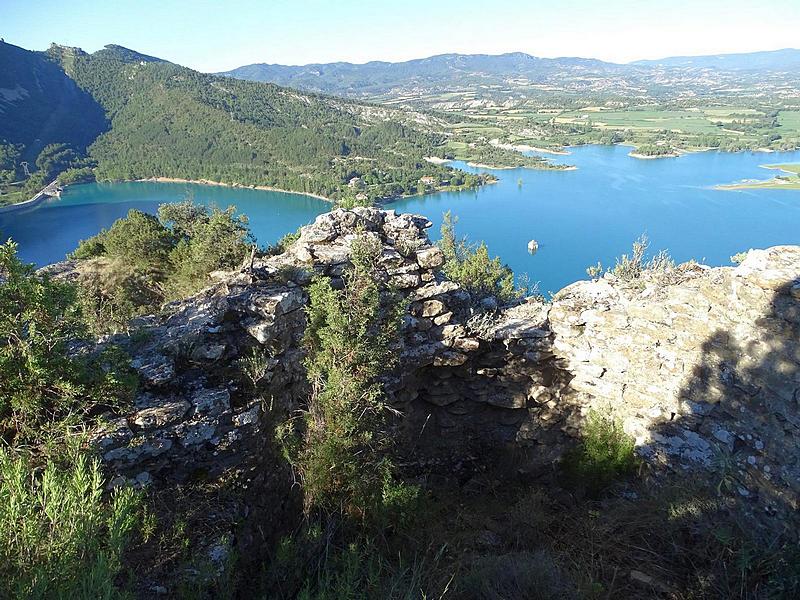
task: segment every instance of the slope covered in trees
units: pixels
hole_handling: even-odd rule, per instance
[[[85,154],[86,149],[108,126],[104,110],[95,99],[42,53],[34,52],[0,41],[0,203],[26,200],[48,182],[53,174],[69,168],[85,166],[80,160]],[[64,54],[72,54],[76,49],[64,48]]]
[[[363,201],[420,191],[419,178],[427,174],[437,181],[450,180],[449,169],[427,163],[422,157],[435,153],[441,137],[414,128],[393,111],[298,92],[273,85],[223,79],[162,61],[156,61],[115,45],[93,54],[79,54],[63,65],[67,72],[105,107],[113,127],[93,144],[90,155],[98,161],[97,176],[104,179],[135,179],[155,177],[202,179],[239,184],[272,186],[319,194],[338,199],[357,194],[350,182],[355,176],[365,181]]]
[[[91,95],[82,89],[55,64],[41,53],[29,51],[0,41],[0,132],[0,143],[16,146],[24,160],[32,162],[46,145],[54,143],[64,143],[83,150],[107,127],[103,109]]]
[[[432,122],[422,115],[299,92],[269,84],[233,80],[205,74],[112,44],[93,54],[53,44],[45,53],[30,52],[4,43],[0,48],[0,64],[11,66],[2,74],[3,99],[14,98],[12,126],[3,118],[0,136],[7,141],[0,154],[9,184],[24,175],[18,165],[29,147],[33,160],[47,143],[64,143],[76,156],[59,169],[81,168],[75,175],[83,177],[90,166],[99,179],[138,179],[160,177],[210,180],[231,184],[269,186],[319,194],[342,202],[361,203],[439,188],[479,185],[484,179],[425,161],[423,157],[443,154],[444,136],[433,132]],[[34,98],[26,93],[44,75],[53,83]],[[46,123],[48,114],[52,124],[46,137],[33,125]],[[86,150],[89,160],[80,160]],[[63,122],[56,118],[64,112]]]

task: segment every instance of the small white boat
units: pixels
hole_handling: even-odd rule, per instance
[[[530,240],[528,243],[527,247],[528,251],[530,254],[534,254],[537,252],[539,245],[538,241],[534,240]]]

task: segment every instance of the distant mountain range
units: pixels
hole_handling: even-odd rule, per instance
[[[800,49],[782,49],[781,50],[697,56],[688,56],[670,57],[661,59],[637,61],[629,64],[646,67],[673,67],[686,68],[690,67],[715,69],[726,71],[745,71],[749,70],[774,71],[792,71],[800,68]]]
[[[462,87],[491,84],[510,77],[523,77],[527,79],[545,79],[567,71],[574,74],[591,73],[616,74],[625,70],[624,66],[593,59],[573,58],[541,58],[522,53],[508,53],[499,55],[473,54],[446,54],[402,62],[388,62],[376,61],[360,64],[343,62],[297,66],[290,66],[270,64],[252,64],[219,74],[240,79],[275,83],[296,88],[336,94],[380,94],[391,89],[411,86],[453,86]]]
[[[736,77],[747,77],[749,71],[796,71],[800,63],[800,50],[787,49],[774,51],[694,57],[676,57],[620,64],[576,57],[542,58],[520,53],[485,55],[446,54],[396,63],[375,61],[359,65],[345,62],[291,66],[261,63],[244,66],[218,74],[241,79],[274,83],[306,90],[333,94],[370,97],[397,96],[423,88],[433,92],[480,86],[523,87],[533,85],[552,85],[569,90],[584,91],[596,89],[598,79],[622,79],[622,89],[648,87],[657,76],[660,84],[670,88],[670,81],[663,79],[663,69],[676,71],[676,80],[685,80],[685,70],[694,78],[699,77],[698,71],[710,69],[724,73],[737,72]]]

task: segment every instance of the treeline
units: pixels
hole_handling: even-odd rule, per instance
[[[31,51],[0,41],[0,87],[8,91],[0,97],[0,143],[14,145],[20,152],[20,159],[32,163],[46,145],[62,142],[82,153],[107,126],[103,109],[91,95],[81,88],[56,64],[43,53]]]
[[[76,183],[93,179],[95,162],[73,146],[62,143],[49,144],[43,148],[34,161],[23,161],[24,149],[23,144],[12,144],[0,142],[0,205],[28,200],[58,176],[60,184]]]
[[[476,164],[484,165],[493,167],[510,168],[559,169],[565,168],[565,166],[551,163],[540,156],[529,156],[513,150],[499,147],[484,143],[476,143],[454,150],[450,156]]]

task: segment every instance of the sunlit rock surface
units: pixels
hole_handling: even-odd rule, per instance
[[[769,510],[796,506],[800,485],[800,409],[800,247],[787,246],[752,251],[739,267],[711,268],[693,263],[628,282],[607,275],[599,280],[578,282],[557,293],[551,305],[534,299],[489,312],[478,308],[468,292],[441,275],[442,253],[426,236],[431,223],[422,217],[366,208],[323,213],[282,256],[256,259],[237,272],[215,273],[215,282],[197,296],[169,305],[161,315],[141,318],[137,334],[122,339],[143,382],[133,412],[113,416],[93,438],[117,482],[153,484],[214,477],[240,478],[248,486],[284,494],[289,480],[285,468],[278,468],[272,440],[274,425],[299,406],[307,392],[301,341],[305,326],[306,287],[314,273],[330,277],[335,287],[342,285],[353,242],[359,236],[370,236],[383,246],[377,276],[399,290],[408,302],[394,350],[399,362],[384,381],[388,398],[401,415],[396,421],[397,439],[416,456],[455,456],[480,448],[518,448],[526,469],[552,464],[577,437],[586,414],[593,409],[621,419],[644,458],[662,472],[716,472],[724,465],[727,489]],[[265,353],[262,394],[255,401],[243,386],[239,361],[256,347]]]

